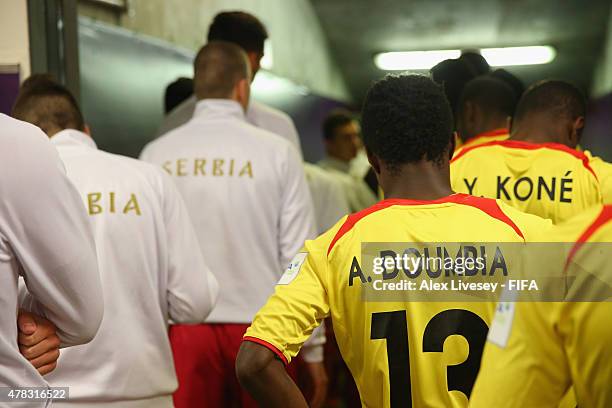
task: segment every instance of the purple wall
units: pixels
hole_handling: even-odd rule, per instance
[[[0,72],[0,112],[9,115],[12,109],[13,104],[17,96],[19,89],[19,72]]]
[[[584,132],[581,144],[584,148],[589,150],[594,154],[600,156],[607,161],[612,161],[612,93],[603,97],[593,100],[589,106],[589,110],[587,114]]]
[[[351,109],[351,106],[345,104],[331,99],[314,95],[306,95],[297,100],[289,106],[278,106],[277,108],[281,109],[288,113],[294,121],[300,135],[303,153],[305,160],[314,163],[324,157],[324,147],[322,139],[322,122],[329,112],[337,108],[342,108]]]
[[[283,111],[290,115],[294,122],[299,133],[303,152],[305,160],[309,162],[314,163],[324,157],[324,147],[322,139],[322,122],[329,112],[337,108],[343,108],[355,111],[354,107],[344,103],[331,99],[313,94],[301,94],[293,92],[287,92],[282,100],[266,97],[266,95],[259,95],[258,100]]]

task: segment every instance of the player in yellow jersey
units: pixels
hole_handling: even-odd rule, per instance
[[[493,141],[504,140],[509,137],[509,123],[514,112],[518,98],[511,87],[501,80],[490,76],[480,76],[467,83],[463,90],[458,104],[456,121],[457,125],[457,133],[462,142],[461,147],[456,149],[456,154],[463,149]]]
[[[470,406],[477,408],[544,407],[556,407],[573,384],[578,407],[604,408],[612,406],[612,329],[609,321],[612,314],[612,261],[609,256],[612,239],[612,206],[597,206],[562,224],[554,227],[546,235],[548,241],[575,242],[561,266],[572,279],[569,278],[568,301],[543,303],[519,302],[502,307],[495,318],[496,324],[491,329],[483,358],[481,370],[476,384]]]
[[[531,86],[521,98],[514,116],[510,140],[491,142],[469,148],[464,148],[453,157],[451,165],[451,180],[454,191],[492,198],[500,199],[523,211],[550,219],[555,223],[565,220],[587,208],[600,203],[602,199],[597,178],[587,156],[575,149],[584,126],[585,100],[579,90],[570,84],[560,81],[544,81]]]
[[[412,301],[408,291],[400,298],[392,296],[370,300],[361,298],[383,283],[368,267],[362,256],[362,243],[418,243],[497,242],[523,243],[534,231],[547,228],[551,222],[518,211],[496,200],[452,193],[449,179],[449,158],[453,150],[452,113],[441,88],[426,77],[414,75],[386,77],[372,86],[363,107],[362,122],[365,148],[387,198],[369,208],[341,219],[333,228],[313,241],[307,241],[302,252],[297,255],[277,285],[275,293],[258,313],[246,334],[235,366],[240,382],[264,407],[306,407],[306,402],[282,366],[293,358],[314,328],[326,317],[331,317],[339,349],[357,384],[363,406],[395,408],[413,406],[465,407],[478,371],[481,353],[494,309],[494,302],[441,301],[429,302]]]

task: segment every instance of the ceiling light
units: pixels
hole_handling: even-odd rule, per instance
[[[526,65],[547,64],[554,60],[557,51],[551,46],[527,46],[525,47],[488,48],[480,51],[482,56],[484,57],[491,66],[505,66]]]
[[[461,54],[461,50],[433,50],[431,51],[411,51],[389,52],[380,53],[375,56],[374,61],[377,67],[382,70],[428,70],[439,63],[447,59],[453,59],[458,58]],[[550,46],[528,46],[524,47],[486,48],[479,51],[490,65],[495,67],[504,66],[527,65],[545,64],[553,61],[556,56],[556,51],[554,47]]]
[[[417,51],[395,52],[386,52],[377,54],[374,60],[377,67],[383,70],[405,70],[416,69],[427,70],[439,63],[447,59],[451,59],[458,58],[461,54],[460,50],[435,50],[433,51]]]

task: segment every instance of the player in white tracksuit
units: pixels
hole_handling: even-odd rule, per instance
[[[55,324],[63,347],[86,343],[92,339],[99,328],[103,313],[103,302],[93,239],[85,211],[74,188],[66,176],[63,166],[56,152],[40,129],[33,126],[0,114],[0,245],[0,302],[3,312],[0,319],[0,387],[48,387],[47,383],[39,373],[20,353],[17,341],[18,282],[21,275],[30,293],[28,300],[29,309],[47,318]],[[0,407],[46,407],[47,401],[22,403],[11,402],[3,394]]]
[[[87,134],[79,108],[65,88],[52,82],[42,80],[23,92],[14,108],[15,114],[42,127],[50,137],[66,167],[68,176],[77,188],[89,216],[89,222],[94,233],[105,302],[105,315],[98,333],[91,343],[67,350],[61,354],[57,369],[46,377],[51,385],[70,387],[70,400],[56,401],[53,406],[80,407],[172,407],[172,394],[177,386],[168,334],[168,320],[181,323],[202,323],[212,308],[218,291],[218,283],[204,262],[194,230],[182,199],[170,177],[157,167],[137,160],[100,151],[91,137]]]

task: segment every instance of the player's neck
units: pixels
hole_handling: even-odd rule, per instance
[[[555,131],[550,129],[545,128],[531,127],[520,127],[511,131],[510,140],[522,141],[539,144],[544,143],[561,143],[557,138],[553,136]]]
[[[385,194],[385,198],[393,198],[417,200],[434,200],[448,196],[453,194],[450,184],[450,173],[448,163],[441,164],[437,164],[427,161],[423,162],[403,165],[397,172],[390,173],[384,169],[379,176],[380,184]]]
[[[489,121],[480,130],[475,136],[486,134],[499,129],[506,129],[508,124],[506,118],[496,118]]]
[[[562,143],[561,135],[563,130],[559,125],[558,121],[555,123],[553,118],[549,116],[539,115],[535,115],[532,117],[526,118],[517,123],[514,124],[510,135],[511,140],[523,141],[533,143]]]
[[[491,117],[490,119],[478,126],[473,129],[471,135],[463,141],[468,141],[477,137],[479,137],[492,131],[508,127],[507,126],[507,121],[505,118],[497,117]]]

